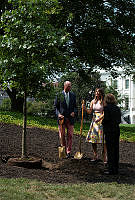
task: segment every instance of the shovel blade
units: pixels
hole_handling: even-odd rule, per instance
[[[66,155],[65,146],[62,146],[58,147],[59,158],[66,158]]]
[[[74,156],[75,159],[81,159],[83,156],[83,154],[79,152],[76,152],[76,154]]]

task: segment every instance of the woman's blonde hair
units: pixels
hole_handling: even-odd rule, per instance
[[[110,93],[109,93],[105,95],[105,100],[104,98],[105,104],[117,104],[117,103],[116,99],[114,95]]]

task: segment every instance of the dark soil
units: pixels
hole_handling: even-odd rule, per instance
[[[7,162],[8,159],[14,157],[21,157],[21,141],[22,127],[14,125],[4,124],[0,123],[0,150],[1,154],[0,167],[0,178],[23,178],[36,179],[48,183],[78,183],[111,182],[126,183],[131,184],[135,184],[135,143],[131,143],[122,141],[120,143],[120,167],[118,175],[103,175],[104,167],[102,160],[102,145],[98,145],[99,161],[95,163],[91,162],[92,154],[92,149],[91,144],[85,142],[85,137],[82,138],[82,145],[83,159],[79,160],[74,159],[74,156],[77,151],[79,151],[79,136],[74,135],[73,140],[73,146],[72,151],[71,158],[65,159],[59,159],[58,154],[58,149],[59,143],[58,132],[37,128],[27,127],[27,153],[29,157],[41,158],[43,162],[41,168],[32,168],[13,166],[8,165]]]

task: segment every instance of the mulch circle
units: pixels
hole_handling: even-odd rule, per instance
[[[21,154],[21,141],[22,127],[20,126],[9,124],[0,123],[0,150],[1,154],[0,167],[0,178],[23,178],[34,179],[42,181],[48,183],[58,183],[62,184],[67,183],[84,183],[107,182],[115,182],[122,183],[135,184],[135,143],[131,143],[122,141],[120,143],[120,165],[119,174],[116,176],[112,176],[104,175],[103,172],[105,167],[102,160],[102,145],[98,145],[99,158],[98,162],[91,162],[92,156],[93,156],[91,144],[85,142],[85,137],[82,137],[82,151],[83,155],[82,159],[75,159],[74,157],[75,153],[79,151],[79,136],[74,134],[73,141],[73,146],[71,156],[71,158],[67,159],[59,159],[58,153],[59,141],[58,135],[58,131],[54,131],[32,127],[27,128],[27,135],[26,139],[27,151],[28,158],[36,158],[40,164],[36,166],[31,166],[32,160],[26,161],[26,159],[22,166],[22,160],[19,164],[13,165],[8,163],[19,161],[15,159],[19,159]]]
[[[10,158],[7,160],[7,164],[11,166],[16,166],[20,167],[33,168],[31,169],[35,168],[37,169],[42,167],[42,159],[40,158],[33,157],[23,158],[20,157],[16,158]]]

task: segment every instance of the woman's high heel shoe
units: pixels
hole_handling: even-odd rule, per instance
[[[90,161],[93,162],[94,162],[98,160],[98,156],[96,155],[94,155],[94,158]]]
[[[107,156],[104,156],[104,165],[108,164],[107,163]]]

